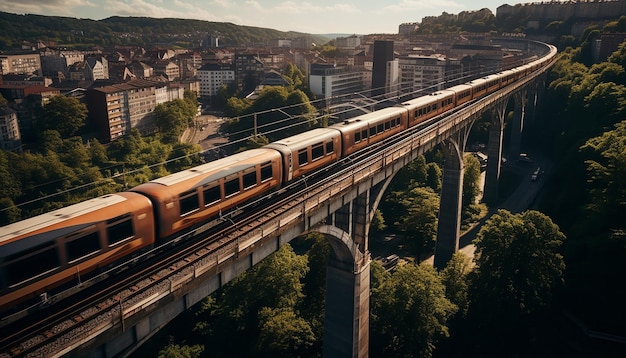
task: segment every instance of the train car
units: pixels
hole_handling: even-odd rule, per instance
[[[62,285],[77,284],[91,272],[130,257],[144,249],[152,247],[155,239],[153,211],[151,203],[147,197],[134,193],[124,192],[107,195],[76,204],[0,228],[0,311],[27,300],[39,297]]]
[[[506,70],[501,72],[498,74],[501,78],[501,87],[504,87],[516,81],[517,77],[517,71],[514,69],[509,69],[511,70]]]
[[[412,127],[419,124],[448,110],[454,108],[455,104],[455,93],[446,89],[447,90],[438,91],[431,94],[413,99],[402,103],[401,106],[408,110],[408,126]]]
[[[491,75],[471,81],[468,84],[472,86],[472,99],[480,98],[485,95],[493,92],[500,88],[501,80],[500,76],[496,75]]]
[[[280,187],[282,180],[281,159],[280,154],[274,150],[258,148],[246,151],[186,170],[169,175],[134,187],[131,191],[143,194],[152,200],[155,212],[158,239],[159,243],[170,239],[172,235],[178,235],[180,231],[219,216],[221,212],[228,210],[271,190]]]
[[[326,128],[318,128],[302,133],[268,144],[264,148],[272,149],[278,151],[282,155],[283,181],[286,182],[309,173],[338,160],[340,158],[342,145],[340,132],[334,129]]]
[[[472,86],[467,84],[461,84],[445,89],[454,93],[454,107],[459,106],[471,100],[472,98]]]
[[[355,117],[343,122],[335,124],[329,127],[340,131],[342,140],[342,157],[345,157],[367,146],[381,141],[408,128],[408,112],[405,108],[399,107],[389,107]]]

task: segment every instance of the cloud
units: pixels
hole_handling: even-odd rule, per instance
[[[79,7],[93,7],[96,5],[88,0],[50,0],[46,1],[36,0],[0,0],[0,11],[4,11],[12,13],[25,14],[41,14],[65,16],[73,16],[73,10]]]
[[[384,6],[382,10],[397,13],[402,13],[419,10],[432,9],[437,9],[464,8],[465,6],[453,0],[439,0],[435,2],[430,0],[403,0],[398,3],[386,6]]]

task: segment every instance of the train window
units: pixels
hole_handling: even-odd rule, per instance
[[[207,206],[221,200],[221,196],[220,187],[218,186],[215,186],[207,188],[203,189],[204,205]]]
[[[30,249],[7,256],[5,260],[4,272],[6,276],[7,286],[12,286],[29,279],[40,275],[56,268],[60,266],[60,262],[54,242],[42,244]]]
[[[261,181],[263,182],[267,180],[273,179],[272,164],[271,162],[267,162],[261,165]]]
[[[389,130],[391,127],[391,121],[387,121],[384,123],[385,129],[385,130]]]
[[[357,143],[361,141],[361,133],[359,132],[355,132],[354,139],[354,143]]]
[[[107,234],[109,246],[113,246],[113,245],[126,240],[130,238],[134,237],[133,225],[130,214],[126,214],[107,221]]]
[[[179,199],[180,207],[180,215],[183,216],[188,214],[194,211],[199,209],[199,205],[198,196],[196,190],[191,190],[180,195]]]
[[[298,150],[298,160],[299,166],[302,166],[307,164],[308,162],[308,155],[306,147],[305,149]]]
[[[237,177],[232,179],[225,182],[224,187],[225,193],[225,197],[228,197],[233,195],[239,192],[240,191],[239,178]]]
[[[67,241],[65,245],[67,256],[67,261],[71,262],[94,253],[100,250],[100,242],[98,232],[93,232],[85,236],[80,237],[71,241]]]
[[[324,155],[324,148],[323,143],[317,143],[312,146],[311,155],[312,153],[312,161],[318,160],[318,159],[323,157]]]
[[[401,124],[401,118],[399,117],[397,118],[396,119],[396,126],[400,126]]]
[[[368,129],[362,131],[362,140],[366,140],[368,138],[368,134],[367,130]]]
[[[329,155],[334,153],[334,143],[332,140],[326,143],[326,155]],[[358,135],[358,132],[357,133]]]
[[[377,125],[377,133],[382,133],[384,130],[384,124],[381,124]]]
[[[370,127],[369,130],[369,136],[372,137],[376,135],[376,128],[374,127]]]
[[[257,180],[256,171],[252,171],[254,172],[250,172],[243,175],[243,183],[244,189],[247,189],[253,187],[257,185]]]

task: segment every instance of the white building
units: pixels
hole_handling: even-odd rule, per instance
[[[223,85],[227,86],[235,81],[235,71],[232,66],[228,66],[213,64],[207,64],[198,69],[198,78],[200,81],[200,97],[204,100],[216,95],[219,90]]]
[[[436,56],[406,56],[397,58],[399,70],[400,89],[403,94],[415,94],[422,89],[427,93],[431,93],[444,88],[445,81],[446,65],[447,61],[444,58]]]
[[[312,64],[309,76],[309,86],[312,92],[319,96],[326,98],[344,94],[350,94],[363,91],[370,88],[366,85],[371,83],[371,70],[369,72],[362,67],[336,67],[332,65],[328,65]],[[369,82],[364,82],[369,78]]]

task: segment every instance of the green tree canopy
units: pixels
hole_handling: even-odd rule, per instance
[[[57,130],[64,139],[75,134],[85,123],[88,111],[86,105],[80,102],[76,98],[59,95],[51,97],[48,103],[44,105],[40,114],[37,119],[37,126],[40,131],[51,130]]]
[[[390,277],[372,292],[372,313],[370,341],[371,356],[418,357],[431,357],[437,342],[448,336],[447,320],[453,315],[457,308],[446,296],[446,290],[440,276],[432,266],[425,264],[420,265],[408,264],[397,268]]]
[[[595,225],[602,221],[602,227],[613,226],[620,227],[626,214],[626,120],[615,125],[615,129],[604,133],[600,136],[589,139],[581,148],[588,156],[587,164],[589,176],[589,189],[592,201],[589,205],[590,211],[595,213]]]
[[[513,214],[505,210],[499,210],[482,227],[474,242],[476,247],[471,294],[472,304],[469,311],[479,341],[484,345],[482,354],[497,355],[523,350],[523,344],[528,341],[532,326],[530,317],[551,307],[554,293],[563,287],[565,264],[560,252],[565,236],[548,216],[536,211],[527,211],[520,214]]]
[[[399,206],[403,208],[400,212],[404,213],[399,215],[394,223],[395,227],[408,237],[408,244],[414,254],[418,257],[422,254],[422,249],[432,246],[436,237],[437,229],[437,223],[440,201],[438,196],[431,188],[425,187],[416,187],[407,192],[392,192],[392,198]]]

